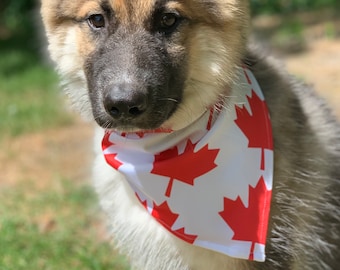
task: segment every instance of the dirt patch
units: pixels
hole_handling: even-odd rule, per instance
[[[312,85],[321,96],[325,98],[334,109],[339,120],[340,118],[340,40],[326,40],[318,40],[309,44],[307,50],[301,53],[287,56],[285,59],[286,66],[290,72]]]
[[[82,180],[89,181],[91,173],[90,165],[92,157],[92,144],[93,124],[85,123],[76,117],[73,125],[53,130],[47,130],[39,133],[24,135],[14,139],[8,138],[1,142],[0,163],[0,168],[1,172],[0,179],[0,186],[14,186],[22,181],[35,181],[38,187],[44,188],[58,182],[52,180],[60,177],[74,181]]]

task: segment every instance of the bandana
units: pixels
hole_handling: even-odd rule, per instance
[[[273,146],[271,125],[268,110],[261,90],[252,73],[246,69],[241,69],[239,76],[239,83],[234,86],[230,97],[228,97],[227,106],[216,105],[187,127],[177,131],[161,131],[134,133],[119,133],[112,131],[107,131],[103,140],[103,152],[108,164],[125,175],[128,182],[142,205],[162,226],[177,237],[188,243],[225,254],[232,257],[258,261],[265,261],[265,248],[272,189],[273,165]]]

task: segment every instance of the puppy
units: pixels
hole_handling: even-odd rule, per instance
[[[324,103],[313,91],[290,76],[274,61],[258,52],[248,40],[249,20],[248,1],[239,0],[42,0],[42,15],[49,43],[49,51],[63,80],[65,88],[75,106],[82,114],[98,123],[95,143],[97,155],[94,168],[94,182],[101,204],[107,215],[115,245],[129,258],[133,269],[164,270],[235,269],[239,270],[272,269],[338,269],[340,261],[340,171],[339,126]]]

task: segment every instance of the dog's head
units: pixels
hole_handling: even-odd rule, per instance
[[[220,97],[227,95],[245,49],[249,17],[247,5],[247,0],[70,0],[42,0],[42,13],[49,41],[49,48],[51,55],[64,79],[66,87],[73,101],[83,113],[92,112],[94,118],[102,127],[127,131],[163,128],[178,129],[198,118],[207,109],[214,105]]]

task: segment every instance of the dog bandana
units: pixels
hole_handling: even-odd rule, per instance
[[[107,163],[124,175],[142,205],[162,226],[177,237],[188,243],[225,254],[237,258],[260,261],[265,261],[265,246],[271,198],[273,167],[273,147],[271,126],[267,107],[259,85],[251,72],[242,68],[239,75],[241,82],[234,86],[225,107],[216,105],[187,127],[177,131],[159,131],[135,133],[119,133],[112,131],[107,131],[103,140],[103,150]]]

